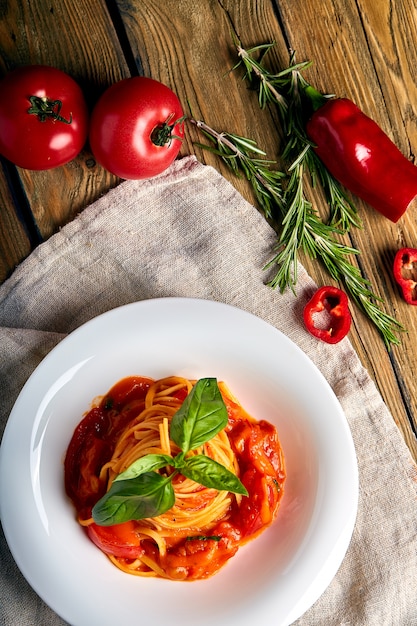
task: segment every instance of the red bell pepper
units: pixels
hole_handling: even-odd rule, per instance
[[[393,271],[395,279],[402,289],[404,299],[408,304],[417,305],[417,249],[413,248],[401,248],[396,254],[394,260]]]
[[[348,334],[351,324],[351,315],[348,306],[348,299],[345,293],[336,287],[330,286],[324,286],[317,290],[309,302],[305,306],[303,315],[306,328],[313,336],[327,343],[332,344],[338,343]]]
[[[365,201],[393,222],[397,222],[417,196],[417,167],[405,157],[391,140],[374,121],[363,113],[351,100],[343,98],[326,99],[310,86],[305,90],[315,109],[306,126],[307,135],[315,145],[314,150],[329,171],[340,183],[357,196]]]

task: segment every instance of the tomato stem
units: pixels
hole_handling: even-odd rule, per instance
[[[44,123],[47,119],[51,119],[54,121],[59,121],[66,124],[72,124],[72,114],[70,114],[70,119],[68,120],[61,116],[60,113],[62,106],[62,102],[59,100],[49,100],[46,96],[42,97],[31,95],[29,99],[31,106],[28,110],[29,114],[37,115],[40,121]]]
[[[175,139],[182,140],[182,138],[176,135],[172,134],[174,127],[185,120],[187,116],[184,116],[176,120],[171,124],[170,123],[174,115],[175,114],[171,114],[164,123],[157,125],[153,130],[150,137],[152,142],[157,146],[161,146],[170,145],[172,140]]]

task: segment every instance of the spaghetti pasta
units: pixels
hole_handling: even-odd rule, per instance
[[[86,530],[90,538],[118,568],[128,573],[141,576],[155,576],[177,580],[192,580],[206,578],[216,572],[249,539],[257,535],[272,522],[276,516],[282,496],[285,477],[284,458],[275,428],[266,421],[256,421],[246,413],[224,383],[218,384],[228,415],[227,426],[199,448],[188,452],[187,456],[206,455],[240,478],[248,492],[247,496],[203,486],[178,472],[171,478],[176,500],[172,508],[154,517],[130,521],[105,527],[96,524],[91,514],[93,506],[111,487],[116,478],[137,460],[150,454],[174,456],[181,451],[170,437],[170,423],[196,382],[175,376],[157,380],[141,377],[129,377],[116,384],[84,417],[75,431],[67,451],[65,462],[65,488],[76,509],[78,521]],[[174,471],[169,467],[158,470],[161,474]]]

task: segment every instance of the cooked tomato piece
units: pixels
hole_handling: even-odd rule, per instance
[[[141,545],[140,539],[136,531],[136,525],[134,521],[111,526],[99,526],[93,523],[87,527],[87,532],[89,537],[103,552],[117,557],[129,559],[135,559],[143,555],[144,551]]]

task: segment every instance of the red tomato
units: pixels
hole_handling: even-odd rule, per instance
[[[93,523],[87,527],[87,532],[90,540],[104,552],[121,558],[134,559],[142,555],[145,551],[141,548],[140,539],[135,531],[136,525],[131,521],[120,524],[105,527],[97,525]]]
[[[98,162],[107,170],[123,179],[142,179],[152,177],[162,172],[174,161],[180,149],[183,135],[183,111],[178,98],[167,86],[155,80],[144,77],[134,77],[119,81],[107,89],[98,101],[92,112],[89,137],[91,150]]]
[[[80,87],[72,78],[62,71],[49,66],[33,65],[18,68],[9,73],[0,83],[0,92],[3,96],[0,100],[0,153],[17,166],[32,170],[45,170],[62,165],[76,157],[84,146],[88,133],[88,112],[84,97]]]

